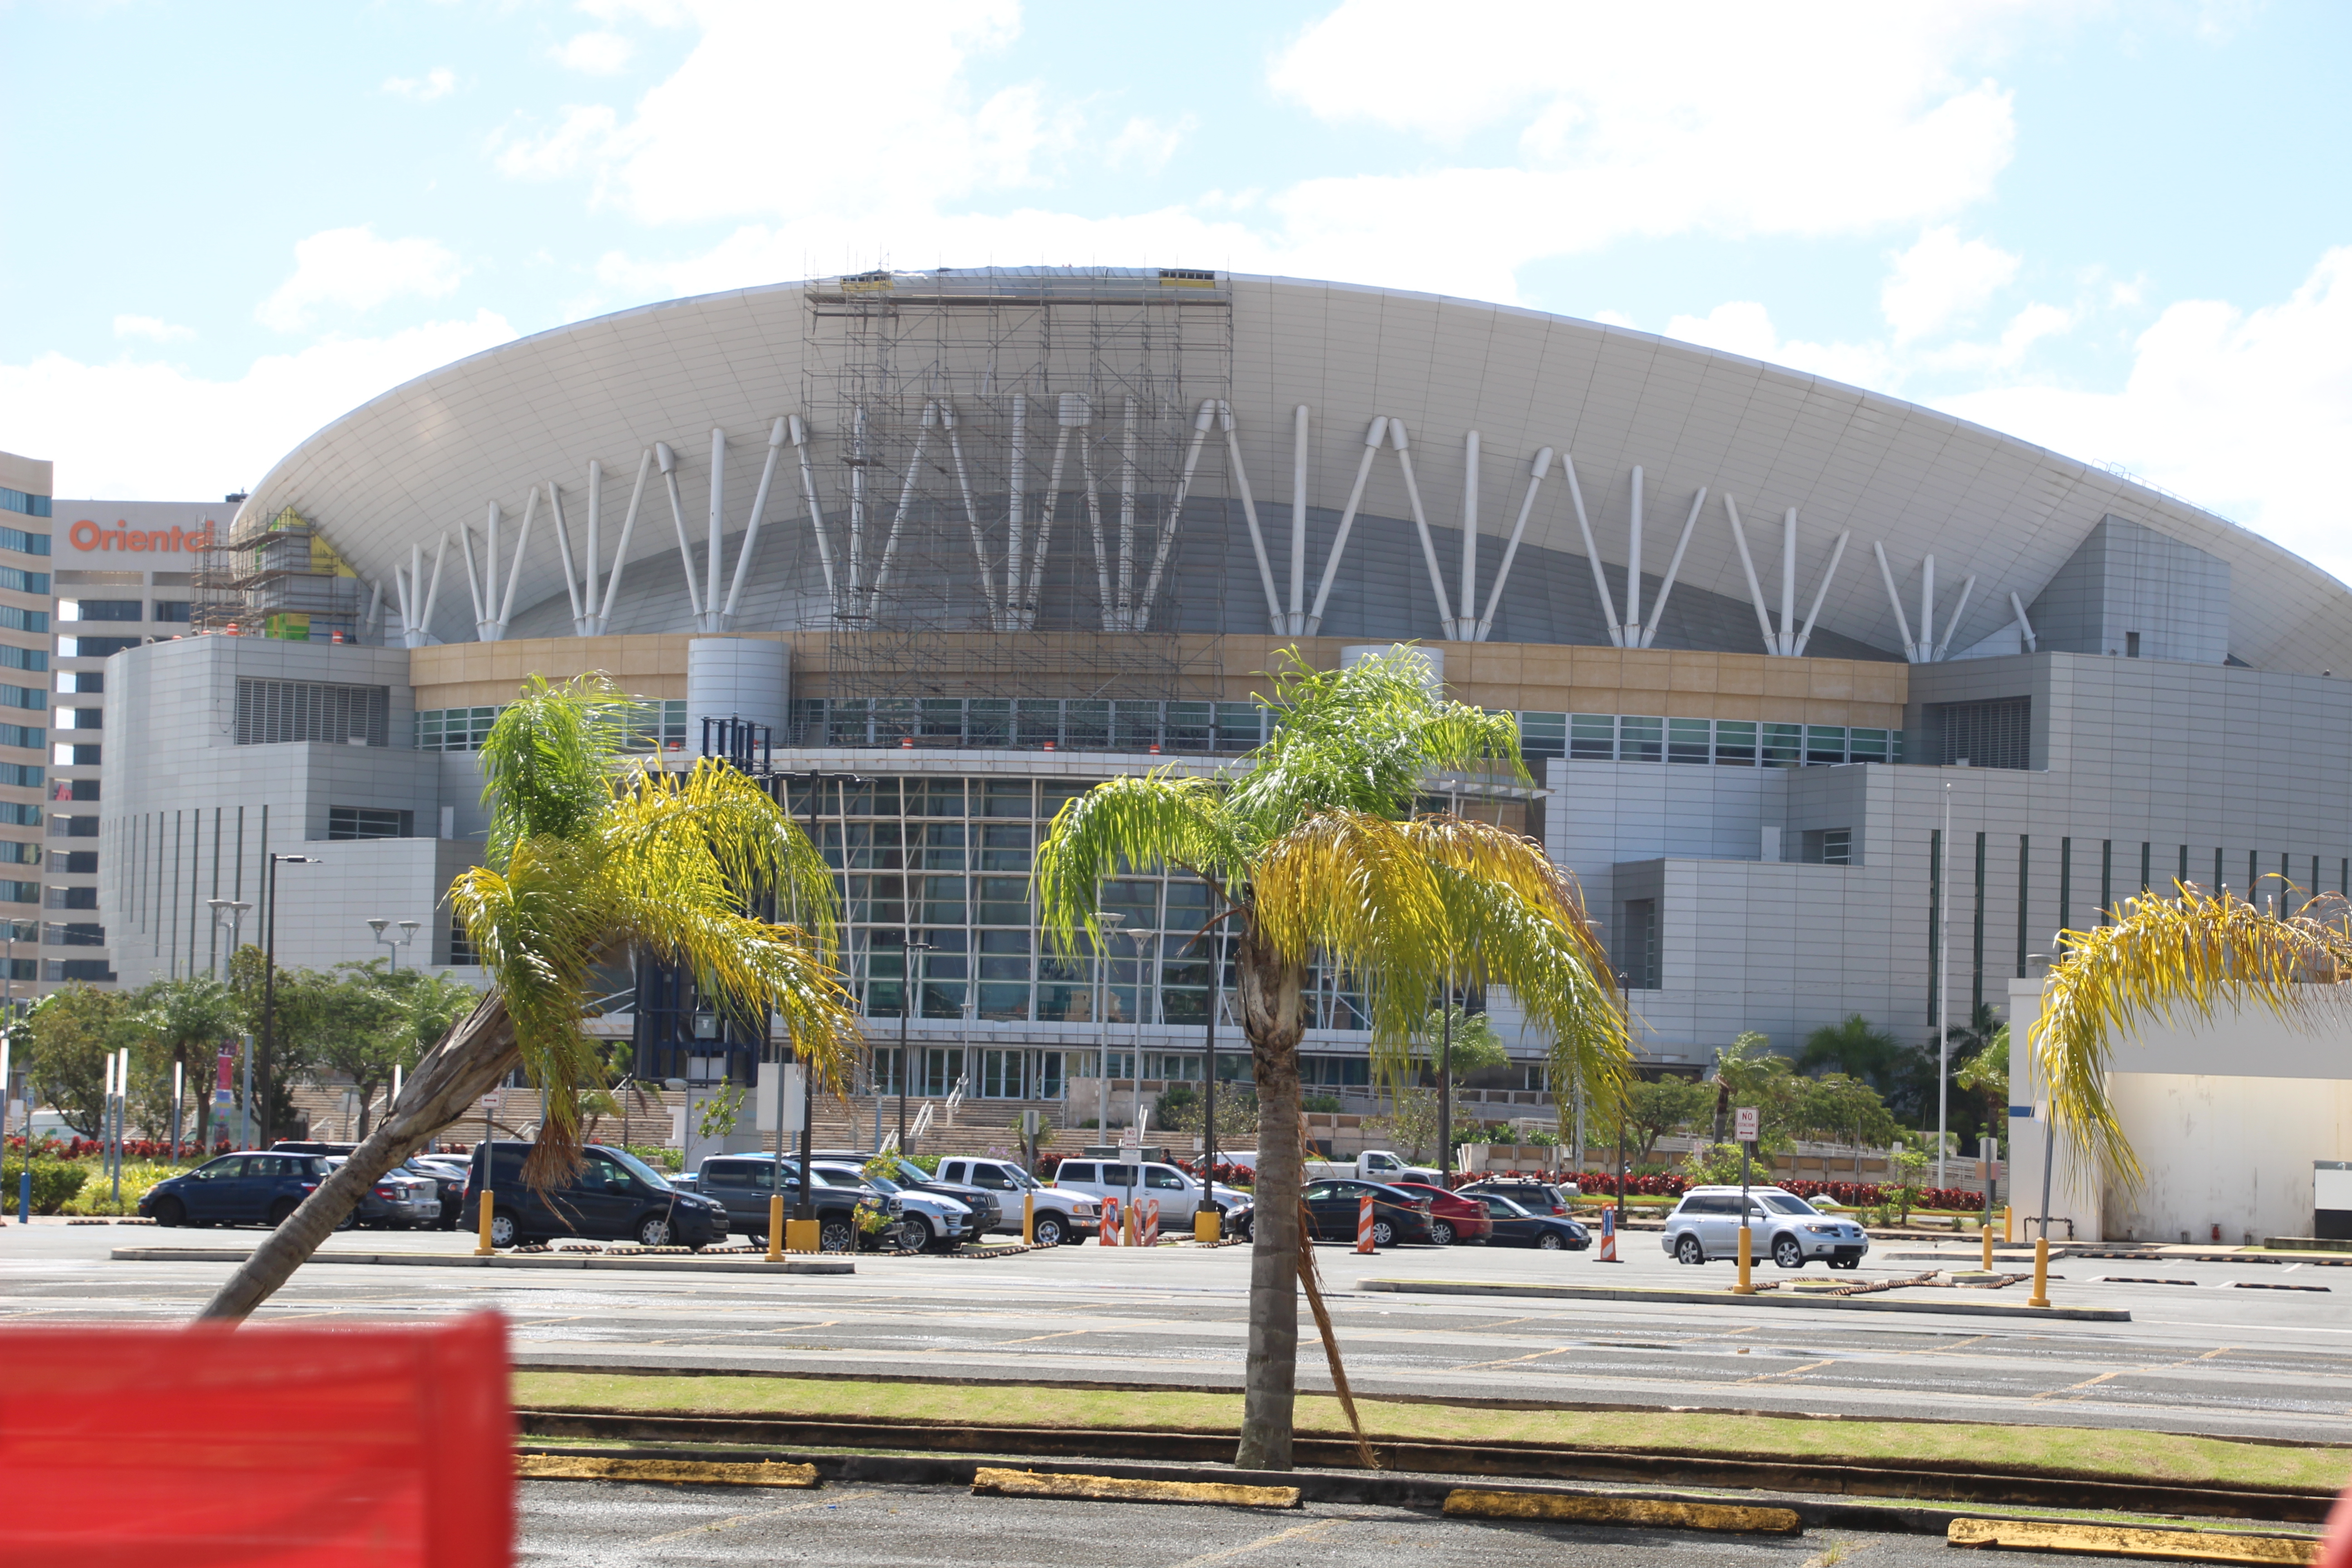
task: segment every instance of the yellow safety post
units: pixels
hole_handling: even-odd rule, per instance
[[[2028,1303],[2030,1307],[2045,1308],[2051,1305],[2047,1293],[2047,1279],[2049,1256],[2047,1237],[2043,1236],[2036,1238],[2032,1293]]]
[[[1141,1245],[1136,1205],[1130,1204],[1123,1208],[1120,1217],[1121,1236],[1120,1245],[1127,1247],[1137,1247]]]
[[[1743,1223],[1738,1232],[1738,1282],[1734,1288],[1734,1293],[1746,1294],[1755,1293],[1750,1279],[1751,1268],[1751,1235],[1748,1227]]]
[[[1984,1227],[1981,1232],[1981,1269],[1989,1273],[1993,1269],[1993,1239],[1990,1227]]]
[[[1033,1191],[1024,1190],[1023,1198],[1022,1239],[1024,1245],[1034,1245],[1034,1196]]]
[[[1221,1213],[1215,1209],[1205,1207],[1197,1212],[1193,1220],[1195,1244],[1207,1245],[1213,1244],[1221,1240]]]
[[[2002,1210],[2003,1235],[2002,1239],[2004,1244],[2012,1243],[2014,1239],[2013,1220],[2013,1206],[2005,1205]]]
[[[490,1257],[495,1251],[491,1240],[494,1198],[493,1193],[487,1185],[479,1197],[478,1245],[474,1255],[481,1257]]]
[[[814,1254],[822,1250],[821,1222],[814,1218],[806,1220],[795,1219],[786,1221],[782,1228],[785,1239],[784,1251],[791,1253]]]
[[[782,1193],[779,1190],[772,1194],[769,1210],[766,1261],[782,1262],[785,1239],[784,1224],[784,1206]]]

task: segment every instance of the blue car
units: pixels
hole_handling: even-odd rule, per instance
[[[138,1212],[162,1226],[262,1225],[274,1227],[281,1223],[326,1179],[331,1167],[326,1156],[312,1153],[245,1152],[220,1156],[191,1171],[159,1183],[139,1200]]]
[[[1534,1213],[1511,1199],[1491,1193],[1466,1191],[1462,1194],[1486,1207],[1493,1226],[1487,1243],[1491,1246],[1527,1246],[1547,1250],[1584,1250],[1591,1244],[1589,1231],[1578,1222],[1563,1217]]]

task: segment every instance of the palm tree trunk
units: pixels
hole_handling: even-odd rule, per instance
[[[1291,1469],[1297,1332],[1298,1268],[1301,1247],[1302,1126],[1297,1046],[1303,1028],[1301,1000],[1305,965],[1286,960],[1262,941],[1253,925],[1237,948],[1236,993],[1242,1027],[1252,1047],[1259,1119],[1244,1408],[1235,1464],[1244,1469]]]
[[[477,1100],[511,1072],[519,1060],[514,1027],[500,995],[493,991],[459,1022],[406,1080],[398,1100],[349,1158],[243,1264],[199,1315],[205,1319],[242,1320],[274,1293],[345,1219],[377,1179],[421,1148],[431,1137],[471,1110]]]

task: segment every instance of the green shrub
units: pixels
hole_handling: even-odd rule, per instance
[[[88,1163],[36,1158],[32,1163],[32,1205],[35,1212],[53,1215],[78,1194],[96,1167]],[[21,1157],[12,1163],[0,1163],[0,1196],[5,1196],[5,1207],[12,1211],[17,1206],[25,1164]]]
[[[78,1167],[86,1174],[78,1193],[62,1203],[58,1212],[76,1215],[124,1215],[136,1214],[139,1200],[153,1186],[174,1174],[184,1173],[185,1168],[166,1163],[125,1161],[121,1174],[120,1204],[114,1200],[114,1183],[101,1162],[80,1162]]]

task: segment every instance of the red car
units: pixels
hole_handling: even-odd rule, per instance
[[[1457,1241],[1486,1241],[1492,1235],[1493,1222],[1484,1205],[1433,1185],[1412,1183],[1391,1184],[1430,1201],[1432,1238],[1440,1245],[1450,1245]]]

